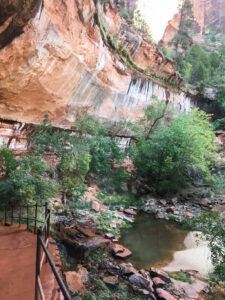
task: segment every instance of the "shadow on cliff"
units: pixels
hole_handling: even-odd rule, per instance
[[[43,8],[44,0],[1,0],[0,3],[0,50],[12,42],[16,37],[20,36],[23,32],[24,27],[30,19],[34,17],[39,10]]]

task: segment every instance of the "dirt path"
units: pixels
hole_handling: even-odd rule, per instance
[[[0,225],[0,300],[34,300],[35,276],[36,243],[36,235],[26,231],[24,226],[18,229],[18,225],[8,226],[4,226]],[[60,299],[58,295],[56,282],[48,264],[43,266],[41,279],[43,283],[46,299],[53,300]],[[49,248],[54,260],[59,260],[59,256],[57,250],[56,245],[51,241]]]

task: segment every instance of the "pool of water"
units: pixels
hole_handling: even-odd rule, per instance
[[[147,214],[141,214],[137,216],[132,228],[123,230],[121,236],[120,243],[132,251],[132,255],[128,260],[137,268],[159,267],[169,271],[192,270],[197,270],[202,277],[207,277],[208,273],[212,270],[212,266],[210,258],[210,252],[206,242],[200,241],[196,236],[195,232],[190,232],[181,228],[177,223],[169,221],[156,219],[154,217]]]
[[[142,214],[137,216],[133,227],[129,229],[123,230],[121,236],[120,243],[131,250],[133,254],[129,260],[132,262],[135,267],[140,268],[148,267],[153,266],[162,267],[166,265],[173,260],[174,252],[183,250],[186,248],[184,244],[184,240],[188,233],[188,231],[181,229],[176,223],[169,221],[156,219],[152,216],[146,214]]]

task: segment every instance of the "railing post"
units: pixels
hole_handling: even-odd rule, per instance
[[[26,208],[27,208],[27,232],[29,229],[29,221],[28,217],[29,213],[29,209],[28,204]]]
[[[36,234],[37,230],[37,212],[38,206],[36,202],[35,209],[35,223],[34,230],[34,234]]]
[[[13,225],[13,215],[14,211],[13,208],[13,204],[11,207],[11,225]]]
[[[5,219],[4,222],[6,226],[7,223],[7,206],[5,206]]]
[[[21,206],[20,204],[19,211],[19,227],[21,227]]]
[[[49,216],[47,224],[47,239],[49,237],[50,229],[50,209],[48,209],[48,214]]]
[[[41,236],[41,231],[42,230],[38,229],[37,234],[37,239],[36,256],[36,266],[35,283],[35,300],[38,300],[39,298],[39,287],[38,280],[40,276],[40,264],[41,248],[40,242]]]
[[[48,204],[49,203],[45,202],[45,219],[46,219],[48,212]]]
[[[48,212],[48,204],[49,203],[45,202],[45,220],[47,218]],[[47,239],[47,225],[44,229],[45,238],[45,242]]]

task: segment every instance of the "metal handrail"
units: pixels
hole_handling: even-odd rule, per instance
[[[37,230],[37,223],[44,223],[44,221],[40,220],[37,218],[38,212],[38,208],[45,208],[45,217],[47,213],[48,206],[47,202],[43,205],[38,205],[37,203],[34,205],[21,205],[15,206],[13,205],[9,206],[5,206],[4,211],[4,224],[7,225],[8,219],[8,212],[11,212],[11,216],[9,217],[11,225],[13,224],[14,220],[19,220],[19,227],[21,226],[21,222],[22,220],[26,220],[27,230],[29,230],[29,221],[34,221],[34,234],[36,234]],[[35,208],[35,210],[34,214],[35,214],[34,218],[29,216],[29,209],[31,208]],[[19,215],[17,216],[14,215],[15,209],[19,209]],[[26,209],[26,217],[24,216],[22,216],[22,209]]]
[[[36,260],[35,288],[35,300],[40,300],[39,296],[40,294],[41,300],[45,300],[44,291],[41,282],[40,275],[42,266],[45,259],[45,263],[48,262],[54,275],[56,280],[63,295],[65,300],[72,300],[71,296],[62,279],[54,263],[48,250],[49,237],[50,229],[50,208],[49,210],[46,202],[45,205],[37,205],[39,204],[31,205],[20,205],[16,207],[19,209],[19,216],[14,216],[15,209],[14,205],[5,207],[5,211],[4,222],[6,226],[7,224],[8,211],[10,211],[11,215],[9,218],[12,226],[14,219],[19,219],[19,226],[21,226],[21,221],[26,219],[27,229],[29,231],[29,222],[30,220],[34,221],[34,234],[38,233],[37,234]],[[38,210],[41,206],[45,208],[45,220],[43,221],[38,220],[37,216]],[[35,218],[29,216],[29,208],[35,207]],[[23,208],[26,209],[26,217],[23,217],[21,214]],[[37,229],[37,223],[43,223],[42,227]],[[41,238],[44,233],[44,240]],[[42,257],[41,256],[41,250],[43,250]]]
[[[49,235],[50,225],[50,210],[48,209],[44,223],[41,229],[38,229],[37,234],[37,239],[36,260],[36,264],[35,285],[35,300],[39,300],[41,296],[41,300],[45,300],[45,298],[43,288],[41,283],[40,276],[42,265],[44,260],[44,256],[46,259],[46,263],[48,262],[54,275],[56,280],[63,295],[65,300],[71,300],[71,298],[70,294],[65,285],[54,263],[48,250]],[[43,249],[42,258],[41,255],[41,249]],[[44,234],[44,241],[42,238],[43,232]]]

